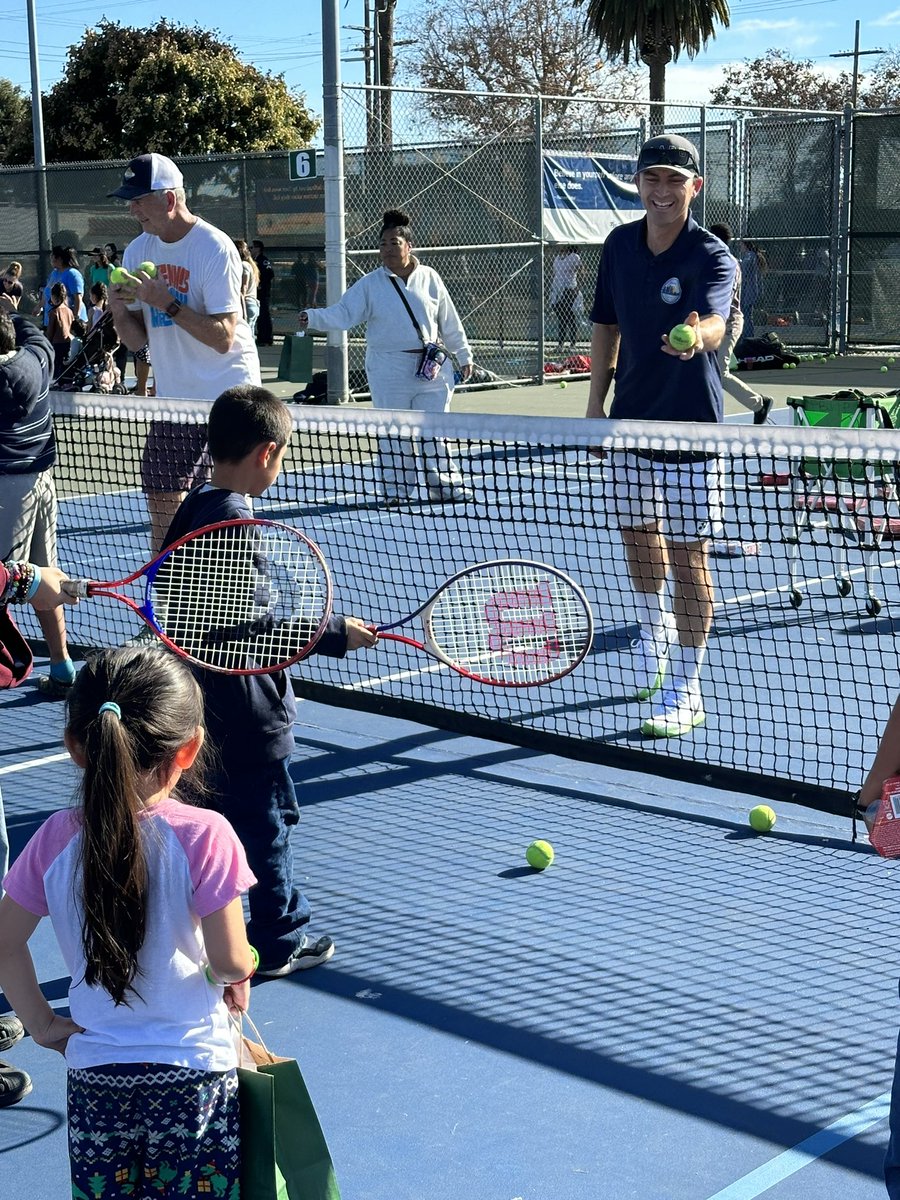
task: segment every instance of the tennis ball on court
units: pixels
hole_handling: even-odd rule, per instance
[[[880,368],[880,372],[883,373],[887,373],[888,371],[888,366],[883,364]]]
[[[157,267],[152,261],[145,261],[139,265],[138,270],[144,272],[152,278],[155,278],[157,274]]]
[[[782,364],[782,369],[790,369],[791,364],[786,362]]]
[[[564,380],[560,382],[560,388],[567,388],[568,384],[567,385],[567,381]]]
[[[672,348],[680,352],[684,352],[692,348],[695,344],[697,339],[693,328],[685,324],[677,324],[670,332],[668,336],[669,343]]]
[[[551,845],[545,840],[534,840],[527,848],[525,856],[529,865],[536,870],[541,871],[547,868],[554,860],[554,851]]]
[[[893,366],[895,363],[895,358],[893,357],[888,357],[887,361],[888,365]]]
[[[749,814],[749,823],[754,830],[758,832],[769,832],[776,823],[776,815],[772,808],[766,805],[760,805],[753,808]]]

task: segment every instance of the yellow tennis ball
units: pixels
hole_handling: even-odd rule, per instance
[[[749,814],[749,823],[754,830],[758,832],[769,832],[776,823],[776,815],[773,809],[766,805],[760,805],[753,808]]]
[[[561,381],[559,386],[564,389],[568,387],[567,381],[563,380],[564,381]]]
[[[883,364],[880,368],[881,373],[887,373],[888,371],[888,366]]]
[[[677,324],[670,332],[668,336],[669,343],[672,348],[680,352],[684,352],[692,348],[696,342],[696,335],[693,328],[685,324]]]
[[[527,848],[525,856],[529,865],[536,870],[542,871],[551,865],[555,857],[553,848],[546,840],[534,840]]]
[[[139,265],[138,270],[144,272],[152,278],[155,278],[157,274],[157,267],[152,261],[145,261]]]
[[[112,285],[129,286],[134,285],[140,282],[128,271],[122,267],[116,266],[111,269],[109,278]]]

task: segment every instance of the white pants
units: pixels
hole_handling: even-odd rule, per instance
[[[431,382],[417,378],[415,373],[420,357],[417,353],[375,351],[369,348],[366,355],[366,370],[374,408],[442,413],[449,411],[453,387],[453,366],[449,358],[443,365],[437,378]],[[426,486],[430,488],[454,487],[462,483],[462,476],[445,440],[386,434],[378,439],[378,469],[384,494],[389,497],[405,496],[416,491],[420,481],[420,457]]]

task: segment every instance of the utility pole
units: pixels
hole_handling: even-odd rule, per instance
[[[860,57],[870,55],[880,55],[885,53],[883,47],[869,50],[860,50],[860,21],[856,19],[855,28],[854,47],[853,51],[834,53],[828,56],[834,58],[853,58],[851,97],[850,100],[851,106],[855,111],[857,107],[858,95],[859,63]]]
[[[323,124],[325,159],[326,300],[329,305],[337,303],[346,290],[346,246],[345,223],[342,102],[340,63],[340,32],[338,0],[322,0],[323,58]],[[344,331],[334,331],[327,334],[326,359],[328,401],[333,404],[346,402],[349,397],[347,335]]]

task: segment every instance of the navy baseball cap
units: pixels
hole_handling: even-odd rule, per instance
[[[683,136],[666,134],[651,138],[644,143],[640,150],[635,175],[651,167],[665,167],[687,177],[699,176],[699,154],[693,143]]]
[[[156,153],[147,153],[139,156],[131,161],[126,168],[122,184],[117,190],[107,194],[109,198],[113,197],[132,200],[156,191],[183,188],[184,180],[182,173],[173,161],[167,157]]]

